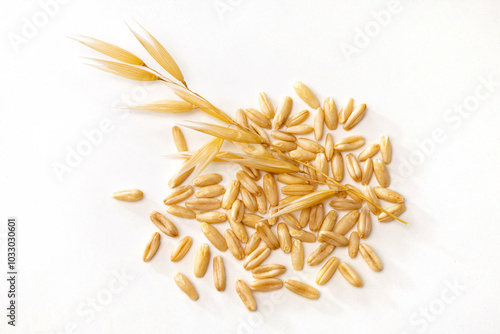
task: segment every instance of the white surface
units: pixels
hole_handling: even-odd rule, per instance
[[[231,9],[218,16],[214,1],[112,1],[67,1],[16,53],[8,38],[10,33],[20,34],[24,24],[42,11],[38,1],[3,2],[1,17],[2,52],[0,92],[1,202],[1,260],[5,261],[5,217],[15,215],[19,221],[19,297],[18,328],[9,328],[2,311],[0,333],[291,333],[309,332],[410,333],[499,333],[499,254],[498,194],[500,77],[499,4],[494,1],[423,1],[400,4],[401,10],[349,60],[341,50],[342,45],[353,44],[358,30],[374,21],[372,12],[389,8],[386,1],[313,2],[223,1]],[[309,85],[321,99],[332,95],[340,105],[350,97],[368,104],[368,113],[355,132],[367,134],[368,142],[388,133],[394,144],[394,162],[389,166],[394,179],[391,187],[406,195],[408,208],[404,216],[412,225],[374,223],[373,232],[368,241],[379,254],[385,266],[381,273],[373,273],[359,257],[349,260],[344,249],[333,252],[358,270],[366,283],[362,290],[349,286],[338,272],[322,290],[319,301],[305,300],[283,289],[276,293],[256,294],[260,312],[248,313],[233,290],[235,278],[251,279],[228,253],[223,254],[227,270],[227,290],[219,294],[213,287],[210,267],[204,279],[193,279],[201,297],[195,304],[178,290],[172,278],[175,272],[184,272],[192,279],[192,264],[198,246],[205,240],[194,221],[176,221],[181,234],[190,234],[195,242],[183,262],[171,263],[168,256],[176,240],[165,237],[158,254],[150,264],[141,263],[141,253],[146,242],[155,229],[148,217],[151,210],[163,210],[162,198],[169,192],[166,183],[178,163],[162,157],[174,151],[169,128],[188,116],[209,120],[199,113],[177,117],[136,112],[124,116],[111,107],[123,96],[148,92],[133,102],[144,102],[172,96],[162,85],[147,90],[136,83],[83,66],[80,56],[98,55],[64,36],[81,33],[115,43],[149,60],[122,21],[133,17],[143,24],[173,53],[191,87],[231,114],[238,107],[257,107],[256,92],[266,90],[274,104],[286,93],[295,99],[295,111],[304,106],[295,96],[291,84],[298,79]],[[103,120],[112,122],[112,128],[82,161],[59,182],[52,163],[63,163],[69,151],[86,141],[83,132],[96,129]],[[445,120],[446,111],[474,96],[482,79],[491,77],[497,84],[469,116]],[[397,170],[433,132],[441,128],[447,140],[437,144],[408,177]],[[122,203],[109,198],[113,190],[137,186],[147,195],[138,203]],[[290,268],[285,277],[297,277],[312,283],[318,266],[294,274],[286,257],[276,254],[270,259],[283,262]],[[124,285],[115,284],[114,273],[123,271],[134,277]],[[194,134],[188,144],[194,149],[208,138]],[[446,294],[447,285],[457,283],[465,288]],[[2,310],[5,304],[6,281],[0,283]],[[95,298],[112,297],[96,306],[90,306]],[[424,317],[429,308],[440,314]],[[120,291],[109,294],[111,284]],[[230,170],[222,169],[227,182]]]

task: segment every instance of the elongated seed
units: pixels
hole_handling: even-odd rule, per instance
[[[297,150],[293,150],[288,153],[289,154],[291,158],[304,162],[307,162],[315,159],[316,154],[302,149],[295,149]]]
[[[259,222],[266,222],[263,218],[262,216],[250,213],[245,213],[242,220],[242,223],[246,226],[253,228],[255,228],[256,224]]]
[[[302,82],[299,81],[295,82],[293,86],[295,91],[300,98],[310,106],[310,107],[315,109],[319,107],[320,105],[318,100],[312,91],[305,85]]]
[[[211,224],[215,224],[224,222],[228,219],[225,213],[214,211],[210,211],[206,212],[196,213],[196,220],[200,221],[201,222],[205,222]]]
[[[364,198],[361,197],[362,193],[358,188],[350,184],[345,184],[345,185],[350,191],[346,191],[347,195],[353,200],[360,203],[364,202]]]
[[[386,209],[385,210],[398,217],[399,216],[406,210],[405,205],[401,203],[402,204],[397,204]],[[388,215],[384,212],[382,212],[378,217],[379,222],[388,222],[394,220],[392,219],[395,219]]]
[[[236,173],[236,176],[241,185],[245,188],[250,192],[255,195],[259,193],[259,188],[255,181],[250,177],[248,173],[242,170],[241,170]]]
[[[222,198],[221,205],[222,208],[227,210],[227,209],[231,208],[232,205],[235,200],[238,196],[240,188],[240,184],[238,180],[232,180],[230,184],[223,196]]]
[[[360,122],[364,116],[366,112],[366,104],[360,104],[349,116],[347,120],[345,121],[344,126],[343,125],[344,130],[348,131],[350,130]]]
[[[176,146],[178,152],[183,152],[188,151],[188,149],[185,138],[181,130],[178,126],[173,126],[172,129],[172,134],[175,146]]]
[[[255,311],[257,307],[252,292],[248,286],[245,282],[239,279],[236,282],[235,287],[238,294],[243,303],[249,311]]]
[[[178,235],[178,231],[176,227],[172,222],[159,212],[154,211],[150,214],[150,218],[153,223],[165,234],[171,237],[177,237]]]
[[[303,149],[312,153],[321,153],[325,151],[325,149],[318,143],[317,142],[307,138],[301,138],[303,137],[299,138],[298,138],[296,142],[299,147]]]
[[[320,231],[333,231],[333,229],[337,220],[338,215],[336,211],[334,210],[330,210],[332,211],[329,211],[327,215],[326,215],[320,228]]]
[[[331,159],[332,173],[335,180],[335,181],[340,182],[343,180],[344,174],[344,163],[343,158],[340,152],[335,151],[332,160]]]
[[[321,204],[318,204],[312,208],[311,209],[311,215],[309,223],[309,227],[312,232],[314,232],[319,231],[324,219],[324,207],[323,203],[319,203]]]
[[[259,192],[256,196],[257,208],[259,212],[259,213],[264,214],[268,212],[268,205],[266,197],[262,188],[260,186],[259,188]]]
[[[348,213],[341,218],[335,226],[333,230],[333,232],[343,235],[345,235],[356,223],[359,217],[359,213],[357,210],[353,210]]]
[[[213,260],[213,280],[217,291],[224,291],[226,284],[225,268],[223,262],[222,258],[220,256],[216,256]]]
[[[140,200],[143,196],[143,192],[141,190],[137,189],[130,189],[126,190],[123,190],[114,192],[113,194],[113,198],[123,201],[136,201]]]
[[[261,111],[268,119],[272,119],[273,118],[275,114],[274,109],[269,99],[265,93],[264,92],[260,92],[258,98],[259,106]]]
[[[219,199],[213,198],[192,198],[194,199],[187,200],[185,203],[186,208],[187,208],[194,211],[207,211],[216,210],[221,208],[221,202]]]
[[[340,210],[351,210],[360,209],[362,204],[358,202],[351,199],[334,199],[336,200],[332,200],[329,204],[333,209]]]
[[[211,186],[207,186],[197,189],[195,192],[195,196],[198,198],[212,198],[217,197],[225,193],[225,189],[224,186],[220,185],[209,185]]]
[[[185,185],[178,188],[171,193],[164,200],[164,204],[167,205],[175,204],[184,200],[188,198],[192,195],[194,191],[192,186],[190,185]]]
[[[377,272],[381,271],[383,267],[381,262],[379,258],[374,251],[373,251],[371,247],[364,243],[359,246],[359,251],[365,261],[369,266],[371,269]]]
[[[295,229],[299,229],[302,227],[299,222],[292,214],[288,213],[281,215],[281,217],[290,228]]]
[[[284,174],[278,174],[277,176],[277,180],[282,183],[290,185],[293,184],[307,184],[308,182],[309,181],[305,180],[302,178],[288,174]]]
[[[270,143],[270,138],[262,127],[254,123],[250,123],[250,130],[259,136],[263,138],[266,143]]]
[[[293,142],[285,141],[275,141],[271,143],[273,144],[272,145],[276,147],[282,152],[284,153],[287,152],[297,149],[297,144]]]
[[[158,232],[155,232],[152,236],[150,240],[147,244],[143,253],[143,261],[146,262],[150,261],[154,256],[156,253],[158,249],[160,244],[161,236]]]
[[[390,141],[388,137],[388,136],[385,135],[381,137],[380,142],[380,150],[383,160],[384,164],[388,164],[391,162],[392,158],[392,149]]]
[[[208,174],[199,176],[193,180],[193,185],[200,187],[214,185],[220,183],[222,180],[222,175],[221,175],[217,173],[211,173],[213,174]]]
[[[370,145],[361,152],[358,156],[358,160],[362,162],[369,158],[373,157],[379,150],[380,148],[379,144],[375,143]]]
[[[235,121],[244,128],[248,129],[249,127],[248,120],[246,115],[243,109],[237,109],[235,113]]]
[[[185,237],[181,239],[173,250],[171,254],[170,258],[172,262],[176,262],[182,259],[186,254],[189,250],[192,244],[192,240],[190,236],[185,236]]]
[[[285,287],[292,292],[303,297],[310,299],[318,299],[320,294],[318,290],[302,282],[290,279],[285,281]]]
[[[271,127],[271,123],[270,121],[264,114],[257,110],[252,108],[247,108],[245,111],[247,118],[261,127],[270,129]]]
[[[256,230],[262,240],[266,243],[269,248],[273,250],[279,248],[279,242],[277,238],[271,230],[269,226],[262,222],[260,222],[256,224]]]
[[[348,245],[349,244],[349,240],[344,236],[340,234],[334,232],[324,231],[320,231],[318,235],[318,241],[321,242],[326,242],[337,247],[343,247]]]
[[[325,242],[323,242],[309,255],[307,259],[307,263],[311,266],[313,266],[317,265],[322,262],[325,258],[331,254],[336,247],[335,246]]]
[[[284,186],[281,188],[281,192],[285,195],[292,196],[300,196],[308,194],[314,191],[314,186],[310,185],[297,184],[295,185],[290,185]]]
[[[222,235],[216,228],[211,225],[206,223],[202,223],[201,226],[202,231],[207,238],[212,244],[215,248],[216,247],[219,251],[224,252],[226,251],[228,247],[224,237]]]
[[[381,186],[385,188],[389,186],[390,184],[390,177],[389,173],[385,164],[382,160],[378,159],[374,159],[374,173],[377,180],[380,185]]]
[[[342,124],[345,123],[351,114],[353,109],[353,100],[351,97],[347,102],[341,109],[339,112],[338,123]]]
[[[290,116],[287,120],[285,124],[287,128],[301,124],[304,121],[309,117],[309,111],[305,109],[304,109]]]
[[[190,219],[194,219],[196,216],[195,212],[191,210],[181,206],[175,205],[167,205],[166,207],[166,211],[171,214],[177,217]]]
[[[300,125],[296,125],[288,127],[286,130],[289,133],[297,135],[300,134],[307,134],[313,132],[314,128],[311,126],[307,124],[298,124]]]
[[[337,128],[338,122],[338,113],[336,105],[334,99],[330,97],[329,97],[327,98],[326,98],[323,105],[323,109],[325,114],[325,123],[327,127],[329,130],[333,130]]]
[[[263,279],[257,279],[251,282],[250,283],[250,289],[253,291],[265,292],[279,289],[283,286],[283,282],[281,279],[275,278],[267,278]]]
[[[179,175],[175,176],[171,179],[169,180],[168,184],[171,189],[175,188],[181,185],[190,175],[193,171],[194,171],[195,167],[192,167],[192,168],[186,171]]]
[[[174,280],[178,287],[192,300],[196,300],[200,297],[199,296],[196,290],[193,285],[188,278],[184,275],[180,273],[178,273],[174,276]]]
[[[246,270],[251,270],[258,266],[268,257],[271,252],[271,249],[265,244],[258,246],[252,253],[251,253],[245,258],[243,266]]]
[[[360,277],[357,272],[348,265],[345,263],[340,263],[339,267],[338,268],[343,277],[352,285],[355,287],[362,287],[363,283]]]
[[[321,140],[322,136],[323,136],[323,132],[325,120],[325,116],[324,111],[320,106],[316,110],[316,114],[314,120],[314,136],[317,141]]]
[[[199,248],[196,255],[194,265],[194,273],[195,277],[203,277],[205,274],[207,270],[210,258],[210,249],[208,245],[209,244],[202,244]]]
[[[332,135],[329,133],[327,133],[325,141],[325,155],[327,159],[327,161],[331,161],[333,157],[334,153],[334,144]]]
[[[280,247],[284,253],[290,253],[292,245],[291,238],[287,225],[283,223],[279,223],[277,227],[278,240],[279,242]]]
[[[334,147],[336,151],[346,151],[353,150],[359,148],[365,144],[365,140],[362,136],[356,135],[354,136],[346,137],[338,141],[337,142]]]
[[[330,257],[332,258],[328,259],[324,266],[321,268],[316,277],[316,283],[319,285],[323,285],[328,282],[333,275],[335,271],[336,271],[339,264],[339,260],[335,257]]]
[[[395,191],[382,187],[374,187],[373,189],[375,193],[378,198],[392,203],[403,203],[405,200],[403,196]]]
[[[381,206],[380,205],[379,201],[375,193],[372,188],[368,185],[366,185],[364,189],[365,196],[368,198],[377,205]],[[377,206],[370,204],[372,203],[367,202],[367,205],[369,209],[373,214],[378,215],[379,215],[381,211],[380,210]]]
[[[295,142],[296,141],[296,137],[294,135],[284,131],[276,130],[274,130],[270,132],[270,135],[274,138],[283,141],[291,142]]]
[[[268,264],[266,265],[262,265],[257,267],[252,270],[252,274],[253,278],[258,279],[272,278],[280,275],[286,272],[286,267],[282,265],[278,264]]]
[[[311,208],[310,207],[302,210],[299,217],[299,229],[304,227],[309,223],[310,217]]]
[[[349,239],[348,252],[349,256],[352,258],[356,257],[358,250],[360,242],[360,238],[358,232],[354,231],[355,232],[351,232]]]
[[[278,204],[279,199],[278,195],[278,190],[275,178],[274,177],[271,173],[266,173],[263,178],[263,189],[265,196],[267,200],[270,204],[272,206],[277,206]]]
[[[309,242],[311,243],[316,241],[316,236],[312,233],[307,231],[301,230],[293,229],[289,231],[290,235],[295,239],[299,240],[303,242]]]
[[[242,221],[244,214],[244,205],[242,201],[238,199],[236,199],[233,203],[232,208],[231,206],[229,217],[232,221],[237,223]]]
[[[368,185],[370,181],[373,174],[373,160],[370,158],[368,158],[365,162],[362,171],[362,175],[361,184],[364,185]]]
[[[252,180],[256,181],[260,179],[260,174],[259,170],[256,169],[251,167],[243,166],[245,165],[240,165],[243,170],[249,175]]]
[[[242,199],[243,202],[245,206],[248,210],[249,212],[253,212],[257,211],[258,208],[257,201],[254,195],[251,193],[245,188],[240,188],[240,192]]]
[[[228,221],[231,229],[239,240],[244,243],[248,242],[248,235],[244,225],[242,222],[242,218],[239,222],[234,221],[229,217],[228,216]]]
[[[360,213],[357,225],[357,230],[360,238],[364,239],[368,237],[371,231],[371,217],[369,209],[365,206],[360,212]]]
[[[285,96],[280,102],[277,107],[274,119],[273,118],[272,127],[274,129],[278,129],[282,127],[282,126],[286,121],[291,111],[293,102],[291,98],[287,96]]]
[[[304,252],[303,248],[302,243],[300,240],[294,240],[293,244],[292,245],[291,257],[291,261],[293,269],[299,271],[303,269],[304,263]]]
[[[224,236],[229,249],[232,255],[238,260],[242,260],[245,256],[243,248],[240,243],[236,235],[233,231],[229,229],[224,232]]]
[[[259,234],[256,232],[250,236],[247,243],[246,244],[244,250],[244,254],[247,255],[251,254],[259,245],[261,241]]]
[[[361,169],[357,160],[355,156],[351,153],[350,153],[346,155],[346,166],[350,176],[356,182],[360,182],[361,180],[362,174]]]

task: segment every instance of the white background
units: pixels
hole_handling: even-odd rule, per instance
[[[298,333],[302,332],[417,333],[498,333],[500,253],[498,214],[500,70],[500,39],[499,4],[494,1],[425,1],[400,3],[382,26],[374,17],[391,7],[387,1],[287,1],[129,1],[68,1],[50,9],[52,16],[47,19],[39,1],[3,1],[0,15],[2,52],[0,90],[1,210],[1,262],[5,263],[6,217],[17,216],[19,244],[18,327],[6,326],[6,279],[0,279],[1,333]],[[134,112],[127,115],[112,107],[117,103],[143,103],[172,96],[162,85],[143,85],[86,67],[81,56],[94,57],[98,54],[65,37],[74,34],[84,34],[115,43],[152,62],[123,22],[134,19],[143,24],[165,45],[178,62],[190,86],[231,115],[237,107],[257,107],[257,92],[265,89],[275,105],[284,94],[294,97],[296,111],[306,106],[294,94],[291,84],[298,79],[309,85],[321,99],[332,95],[340,106],[350,97],[368,104],[367,116],[353,132],[365,134],[369,143],[388,133],[394,145],[394,161],[389,165],[393,187],[407,197],[407,210],[403,217],[411,223],[408,228],[399,223],[375,224],[369,242],[384,262],[384,271],[374,274],[359,256],[351,261],[343,248],[332,253],[356,267],[366,284],[361,290],[351,287],[337,272],[328,284],[320,288],[322,295],[318,301],[305,300],[284,289],[269,294],[255,293],[260,312],[248,313],[234,292],[235,279],[252,279],[227,251],[223,256],[227,271],[227,289],[221,294],[212,287],[211,266],[203,279],[193,279],[192,266],[197,247],[205,241],[196,221],[175,220],[181,234],[194,237],[193,248],[179,264],[168,259],[176,240],[164,237],[157,256],[147,265],[141,261],[142,248],[155,230],[148,217],[152,210],[164,211],[162,200],[169,192],[167,182],[179,162],[163,156],[175,152],[170,133],[172,124],[188,119],[209,119],[199,113],[174,116]],[[59,180],[53,164],[65,164],[68,154],[87,141],[84,133],[98,129],[102,121],[112,123],[111,130]],[[200,293],[200,300],[192,303],[172,282],[176,271],[190,276]],[[275,253],[267,263],[280,262],[289,266],[285,278],[296,277],[312,284],[318,267],[307,267],[297,275],[291,268],[288,257]],[[145,192],[145,199],[135,203],[118,202],[109,196],[113,191],[136,186]],[[189,147],[194,149],[207,140],[206,136],[189,132]],[[207,171],[220,170],[228,181],[234,168],[214,166]],[[115,274],[126,272],[125,284],[116,283]],[[444,140],[430,142],[435,131],[444,133]],[[27,35],[28,22],[35,22],[39,27]],[[349,46],[357,51],[349,56],[341,49]],[[456,105],[465,111],[461,116],[452,110]],[[371,28],[365,42],[359,34]],[[16,46],[12,38],[24,38]],[[307,244],[306,253],[314,249]]]

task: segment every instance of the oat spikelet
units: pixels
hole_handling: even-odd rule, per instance
[[[321,191],[317,191],[303,196],[281,207],[282,208],[278,207],[278,210],[272,214],[267,216],[266,219],[269,219],[280,216],[284,214],[293,212],[308,208],[323,202],[339,192],[336,190],[323,190]]]
[[[181,82],[186,85],[183,75],[180,69],[172,57],[164,47],[143,27],[139,25],[147,37],[146,39],[129,27],[132,32],[146,50],[155,60],[159,65],[165,69],[168,73]]]
[[[180,89],[173,88],[174,92],[181,98],[186,101],[194,105],[204,112],[211,116],[216,118],[226,123],[235,124],[234,120],[229,116],[222,111],[217,108],[207,101],[187,92]]]
[[[89,64],[89,65],[110,73],[127,78],[132,80],[141,81],[155,81],[159,79],[156,75],[140,67],[132,65],[105,60],[93,58],[86,58],[93,61],[94,61],[100,65]]]
[[[293,173],[300,172],[300,169],[296,166],[292,164],[282,160],[275,159],[274,157],[270,158],[262,157],[262,158],[240,155],[241,159],[227,158],[223,158],[224,161],[237,163],[245,166],[268,172],[275,173]]]
[[[190,111],[197,108],[188,102],[175,100],[161,100],[146,104],[134,106],[130,107],[130,109],[137,110],[142,110],[161,113],[181,113],[185,112]]]
[[[194,125],[182,125],[185,127],[208,134],[213,136],[231,141],[237,142],[252,143],[262,143],[266,141],[264,139],[248,131],[241,130],[237,129],[233,129],[223,126],[208,123],[198,122],[189,122]]]
[[[87,36],[77,35],[70,38],[81,43],[86,46],[114,59],[128,64],[141,66],[145,64],[140,58],[130,52],[112,44],[96,39]]]
[[[169,186],[173,188],[174,187],[176,178],[177,178],[187,172],[195,166],[195,177],[199,175],[213,160],[216,156],[222,146],[224,140],[220,138],[214,138],[200,148],[200,149],[181,165],[181,167],[174,177],[169,181]]]

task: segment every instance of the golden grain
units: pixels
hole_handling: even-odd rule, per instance
[[[371,144],[361,152],[358,156],[358,160],[361,162],[366,160],[369,158],[373,157],[378,152],[380,148],[379,144]]]
[[[213,260],[213,280],[217,291],[224,291],[226,283],[225,269],[222,258],[220,256],[216,256]]]
[[[238,260],[242,260],[245,256],[243,248],[240,243],[236,235],[233,231],[228,229],[224,233],[224,235],[228,248],[233,256]]]
[[[196,255],[194,265],[194,276],[199,278],[204,276],[207,270],[210,258],[210,250],[208,244],[202,244],[199,248]]]
[[[262,222],[260,222],[255,225],[256,230],[260,237],[262,241],[264,241],[270,249],[274,250],[279,248],[279,242],[277,238],[271,230],[269,226]]]
[[[321,242],[326,242],[337,247],[344,247],[348,245],[349,244],[349,240],[344,236],[338,233],[326,231],[320,231],[318,235],[318,241]]]
[[[140,200],[143,196],[143,192],[141,190],[137,189],[130,189],[126,190],[123,190],[114,192],[113,194],[113,198],[123,201],[136,201]]]
[[[249,286],[252,291],[264,292],[271,291],[279,289],[283,286],[283,282],[281,279],[275,278],[267,278],[263,279],[257,279],[251,282],[250,281],[250,286]]]
[[[226,210],[230,208],[235,200],[238,196],[240,188],[240,184],[238,180],[232,180],[230,184],[222,198],[221,207]]]
[[[178,231],[176,227],[172,222],[159,212],[154,211],[150,214],[150,218],[153,223],[165,234],[171,237],[177,237],[178,235]]]
[[[331,161],[333,157],[334,153],[334,144],[332,135],[329,133],[327,133],[325,141],[325,155],[327,159],[327,161]]]
[[[314,136],[317,141],[321,140],[322,136],[323,136],[323,132],[325,120],[325,115],[324,110],[320,107],[316,108],[316,112],[314,120]]]
[[[207,186],[197,189],[195,192],[195,196],[198,198],[211,198],[219,196],[225,193],[225,189],[224,186],[220,185],[209,185],[211,186]]]
[[[227,217],[225,213],[214,211],[210,211],[206,212],[196,213],[196,218],[199,222],[203,222],[211,224],[224,223],[227,219]]]
[[[379,200],[378,199],[375,193],[372,188],[368,185],[366,185],[364,189],[365,196],[371,200],[374,203],[379,206],[380,206]],[[367,205],[369,209],[373,214],[378,215],[379,215],[381,211],[380,210],[378,207],[368,202],[367,201]]]
[[[304,109],[290,116],[287,120],[285,124],[286,127],[289,128],[300,124],[304,121],[309,117],[309,111],[305,109]]]
[[[261,111],[268,119],[272,119],[273,118],[275,114],[274,109],[269,99],[265,93],[264,92],[260,92],[258,98],[259,106]]]
[[[343,158],[340,152],[335,151],[332,160],[331,159],[332,173],[335,180],[335,181],[340,182],[343,180],[344,174],[344,163]]]
[[[303,269],[304,263],[304,252],[302,244],[303,243],[299,240],[294,240],[293,245],[292,243],[291,257],[291,261],[293,269],[299,271]]]
[[[374,251],[373,251],[371,247],[364,243],[359,246],[359,251],[365,261],[369,266],[371,269],[377,272],[381,271],[383,267],[381,262],[379,258]]]
[[[333,229],[337,220],[338,215],[336,211],[331,209],[325,217],[321,225],[320,230],[321,231],[333,231]]]
[[[339,267],[338,268],[343,277],[352,285],[355,287],[362,287],[363,283],[360,277],[357,272],[348,265],[345,263],[340,263]]]
[[[312,91],[305,85],[302,82],[298,81],[296,82],[295,82],[293,86],[295,91],[300,98],[312,108],[316,109],[320,107],[320,104],[318,100]]]
[[[334,146],[335,150],[338,151],[346,151],[353,150],[359,148],[365,144],[365,140],[364,137],[357,135],[354,136],[346,137],[338,141]]]
[[[303,162],[307,162],[315,159],[316,154],[302,149],[297,149],[289,152],[290,157],[296,160],[302,161]]]
[[[373,174],[373,160],[370,158],[368,158],[364,164],[362,171],[362,175],[361,182],[362,185],[368,185],[370,181]]]
[[[175,204],[184,200],[188,198],[192,195],[194,191],[192,186],[190,185],[184,185],[175,190],[167,196],[164,200],[164,204],[167,205]]]
[[[353,210],[348,213],[341,218],[334,227],[333,232],[343,235],[345,235],[356,223],[359,217],[359,213],[357,210]]]
[[[254,195],[251,193],[245,188],[240,188],[240,192],[242,199],[243,202],[245,206],[249,212],[256,212],[258,208],[257,201]]]
[[[292,243],[291,238],[288,227],[285,223],[279,223],[277,227],[277,231],[278,239],[280,247],[284,253],[290,253],[292,247]]]
[[[298,124],[300,125],[296,125],[288,127],[287,126],[286,132],[296,135],[303,134],[307,134],[313,132],[314,128],[311,126],[307,124]]]
[[[338,123],[342,124],[345,123],[351,114],[353,109],[353,100],[351,97],[347,102],[341,109],[339,112]]]
[[[280,102],[277,107],[274,119],[273,118],[272,127],[274,129],[278,129],[282,127],[282,126],[286,121],[291,111],[293,102],[291,98],[287,96],[285,96]]]
[[[219,199],[213,198],[196,198],[188,200],[185,203],[185,207],[191,210],[200,211],[205,211],[216,210],[221,208],[221,202]]]
[[[353,210],[360,209],[362,204],[351,199],[334,199],[336,200],[332,200],[329,204],[333,209],[340,210]]]
[[[390,177],[389,173],[385,164],[382,160],[378,159],[374,159],[374,173],[376,178],[381,187],[387,188],[390,184]]]
[[[192,240],[190,236],[185,236],[185,237],[181,239],[173,250],[171,254],[170,259],[172,262],[176,262],[182,259],[186,254],[189,250],[192,244]]]
[[[389,138],[385,135],[381,137],[380,142],[380,150],[383,160],[385,164],[389,164],[391,162],[392,158],[392,147]]]
[[[356,257],[358,250],[360,242],[360,237],[358,233],[359,232],[353,231],[355,232],[351,232],[349,239],[348,251],[349,257],[353,258]]]
[[[256,303],[251,290],[245,282],[239,279],[236,282],[235,287],[238,294],[240,298],[246,307],[249,311],[255,311],[257,307]]]
[[[154,256],[156,253],[158,249],[160,244],[161,236],[158,232],[155,232],[152,236],[150,240],[147,244],[143,253],[143,261],[146,262],[150,261]]]
[[[316,284],[321,285],[323,285],[328,282],[333,275],[335,271],[336,271],[339,264],[339,260],[335,257],[331,257],[320,270],[317,274],[316,279]]]
[[[286,272],[286,267],[282,265],[278,264],[269,264],[265,265],[262,265],[257,267],[252,270],[252,274],[253,278],[257,279],[261,279],[272,278],[280,275]]]
[[[208,174],[199,176],[193,180],[193,185],[196,186],[201,187],[213,185],[220,183],[222,180],[222,175],[221,175],[217,173],[211,173],[213,174]]]
[[[405,205],[401,203],[402,204],[397,204],[386,209],[385,210],[397,217],[402,214],[405,210]],[[388,222],[394,220],[392,219],[395,219],[383,212],[378,216],[379,223],[380,222]]]
[[[308,256],[307,261],[307,262],[310,266],[314,266],[317,265],[323,261],[327,256],[331,254],[336,247],[335,246],[325,242],[323,242]]]
[[[396,204],[402,203],[405,201],[404,197],[400,194],[395,191],[382,187],[374,187],[373,189],[375,193],[378,198],[392,203],[398,203]]]
[[[255,249],[255,250],[246,257],[244,261],[243,266],[246,270],[251,270],[258,266],[268,257],[271,252],[271,249],[265,244],[263,244]]]
[[[172,129],[172,134],[175,146],[176,146],[178,152],[183,152],[188,151],[188,149],[185,138],[181,130],[178,126],[173,126]]]
[[[360,122],[364,116],[366,112],[366,104],[360,104],[349,116],[347,120],[345,121],[344,126],[343,125],[344,130],[348,131],[350,130]]]
[[[324,100],[323,108],[325,116],[325,123],[329,130],[333,130],[337,128],[338,124],[338,114],[336,105],[334,99],[330,97],[329,97]]]
[[[359,217],[357,225],[357,230],[360,238],[364,239],[368,237],[371,231],[371,217],[369,209],[365,206],[361,211]]]
[[[167,205],[166,207],[166,211],[171,214],[177,217],[182,218],[193,219],[196,217],[196,213],[191,210],[181,206],[175,205]]]
[[[256,232],[251,235],[246,244],[244,250],[244,254],[247,255],[251,254],[259,245],[261,241],[259,234]]]
[[[292,292],[300,296],[310,299],[318,299],[320,294],[318,290],[302,282],[290,279],[285,281],[285,287]]]
[[[224,252],[226,251],[228,247],[224,237],[222,235],[216,228],[211,225],[206,223],[202,223],[201,225],[201,229],[204,234],[208,240],[212,243],[212,245],[218,249],[219,251]]]
[[[174,280],[178,287],[192,300],[196,300],[200,297],[199,296],[196,290],[193,285],[188,278],[184,275],[180,273],[178,273],[174,276]]]
[[[355,156],[351,153],[350,153],[346,155],[346,164],[347,170],[351,177],[355,182],[360,182],[361,180],[362,174],[361,169],[357,160]]]

